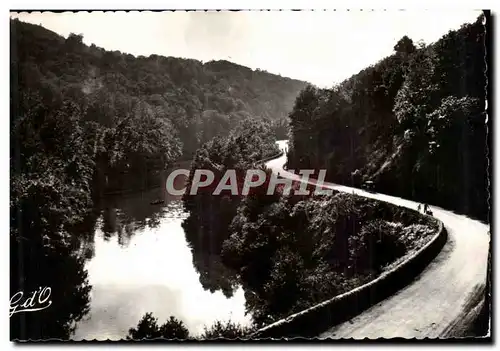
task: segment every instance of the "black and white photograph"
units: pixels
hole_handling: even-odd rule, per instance
[[[491,107],[492,16],[489,10],[282,10],[102,11],[10,11],[10,110],[9,133],[10,159],[9,320],[11,341],[155,341],[170,342],[322,340],[446,340],[467,339],[478,342],[492,339],[492,253],[491,236],[492,208]]]

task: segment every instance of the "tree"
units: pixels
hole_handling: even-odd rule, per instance
[[[83,43],[83,35],[81,34],[70,33],[67,39],[66,40],[66,45],[68,46],[69,50],[77,50],[82,47]]]
[[[416,51],[416,47],[413,43],[412,39],[405,35],[400,39],[394,47],[394,49],[397,53],[402,54],[410,55]]]
[[[178,320],[174,316],[170,316],[167,322],[159,326],[157,318],[153,317],[152,313],[146,313],[139,322],[136,328],[130,328],[127,339],[138,340],[146,339],[146,340],[163,338],[161,339],[173,339],[184,340],[189,338],[189,332],[182,321]]]

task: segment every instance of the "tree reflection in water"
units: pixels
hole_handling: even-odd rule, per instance
[[[160,225],[160,221],[168,212],[168,217],[174,217],[181,197],[168,194],[163,187],[133,194],[110,196],[103,198],[101,207],[102,219],[101,227],[105,240],[109,240],[116,234],[119,245],[126,247],[134,234],[146,228],[155,228]],[[200,282],[205,290],[213,292],[221,290],[227,298],[232,297],[238,285],[236,275],[221,263],[220,253],[222,241],[225,239],[224,235],[215,235],[213,228],[201,225],[199,221],[192,217],[185,220],[183,227],[188,242],[192,250],[193,256],[193,263],[200,276]],[[179,189],[185,186],[186,178],[181,175],[175,178],[174,187]],[[151,202],[159,199],[164,200],[163,204],[151,206]],[[181,166],[188,167],[188,163],[184,162]],[[173,170],[171,168],[166,175]]]
[[[105,237],[109,239],[116,233],[119,245],[127,246],[133,234],[147,226],[151,228],[158,226],[162,212],[168,210],[160,206],[152,206],[148,203],[158,196],[159,189],[129,197],[110,197],[95,201],[95,208],[90,211],[83,221],[61,233],[49,234],[49,241],[44,240],[40,228],[32,228],[21,236],[12,236],[10,241],[11,259],[11,279],[10,296],[22,291],[24,295],[21,303],[40,287],[50,287],[52,305],[43,310],[32,312],[20,312],[13,314],[10,320],[11,329],[10,334],[12,340],[69,339],[74,334],[77,323],[88,314],[90,307],[89,295],[92,288],[89,284],[85,263],[93,258],[95,253],[94,240],[96,227],[101,227]]]
[[[69,229],[63,240],[57,241],[52,240],[49,246],[45,246],[43,241],[11,240],[11,252],[16,254],[11,255],[11,296],[21,290],[28,294],[40,287],[50,286],[52,304],[49,308],[36,312],[23,312],[14,314],[11,318],[11,339],[32,340],[53,338],[60,339],[71,339],[74,333],[78,322],[85,318],[90,308],[90,286],[85,264],[95,256],[95,241],[96,230],[100,228],[105,239],[109,240],[116,235],[118,244],[124,248],[128,245],[133,235],[145,229],[158,227],[165,219],[179,220],[185,216],[180,198],[174,198],[165,193],[160,187],[145,192],[122,196],[107,196],[95,202],[95,207],[88,215],[84,221]],[[213,292],[220,289],[226,297],[232,297],[237,284],[236,276],[222,264],[219,256],[221,247],[216,238],[199,226],[194,226],[195,230],[186,231],[186,238],[192,250],[194,267],[200,275],[199,280],[204,289]],[[163,196],[165,203],[160,205],[150,204]]]
[[[113,196],[102,199],[102,216],[101,229],[104,235],[104,239],[108,241],[116,234],[120,246],[124,247],[128,245],[132,236],[139,231],[149,228],[157,228],[160,224],[160,220],[168,208],[162,206],[149,204],[153,201],[161,197],[162,194],[161,189],[154,189],[149,191],[125,196]]]
[[[200,282],[204,289],[214,292],[220,290],[229,298],[232,297],[239,284],[235,272],[226,267],[222,262],[220,254],[222,248],[222,244],[227,234],[214,230],[211,225],[202,225],[201,221],[192,214],[183,222],[183,228],[185,232],[187,240],[192,250],[193,256],[193,263],[200,276]],[[208,214],[208,210],[204,214]]]

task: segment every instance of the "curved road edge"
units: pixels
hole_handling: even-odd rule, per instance
[[[354,317],[347,322],[338,324],[332,323],[327,331],[319,335],[320,338],[352,338],[356,339],[373,338],[431,338],[455,336],[457,326],[483,303],[484,289],[486,283],[489,243],[490,245],[489,226],[483,223],[435,206],[430,206],[435,218],[444,224],[444,231],[449,235],[437,255],[414,280],[391,296]],[[347,192],[413,209],[418,207],[416,202],[382,194],[368,192],[358,189],[325,182],[324,187],[343,192]],[[267,162],[266,166],[283,177],[301,180],[296,174],[285,171],[282,167],[286,160],[286,154],[280,157]],[[285,149],[287,141],[278,141],[281,150]],[[271,325],[259,330],[258,334]]]
[[[422,247],[394,267],[367,283],[302,311],[291,315],[286,318],[273,323],[253,333],[252,338],[283,337],[313,337],[317,335],[318,329],[323,331],[330,326],[343,322],[362,312],[377,303],[388,297],[412,281],[437,255],[445,244],[447,239],[447,233],[442,223],[438,220],[439,226],[436,234]]]

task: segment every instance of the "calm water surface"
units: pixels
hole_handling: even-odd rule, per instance
[[[211,292],[205,289],[200,282],[200,275],[193,263],[193,254],[181,224],[187,214],[183,209],[181,199],[167,196],[164,205],[151,205],[152,200],[165,196],[161,188],[126,196],[117,196],[106,200],[96,226],[93,236],[87,245],[85,254],[88,259],[86,265],[92,290],[90,296],[90,312],[77,326],[74,339],[107,339],[118,340],[126,337],[129,328],[134,327],[146,312],[153,312],[159,323],[163,323],[172,315],[183,321],[192,334],[196,335],[202,332],[205,325],[210,325],[217,320],[231,320],[246,325],[250,324],[251,316],[245,316],[245,303],[244,292],[240,286],[229,299],[220,291]]]

